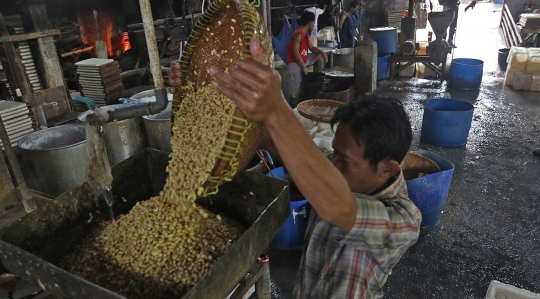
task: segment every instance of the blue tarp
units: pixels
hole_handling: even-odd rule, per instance
[[[287,56],[288,44],[291,36],[294,31],[299,27],[295,19],[292,20],[292,25],[288,23],[288,19],[285,19],[283,25],[282,29],[278,36],[276,37],[272,35],[272,43],[275,50],[282,60],[287,64]]]

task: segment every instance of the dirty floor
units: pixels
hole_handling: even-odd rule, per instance
[[[414,134],[412,149],[424,149],[433,152],[454,164],[455,170],[448,196],[445,202],[439,227],[422,232],[418,243],[410,248],[393,271],[384,288],[385,298],[484,298],[492,279],[540,294],[540,157],[532,156],[532,151],[540,148],[540,92],[518,92],[504,85],[504,73],[497,64],[498,48],[504,48],[498,30],[501,9],[501,5],[479,2],[473,11],[463,12],[465,5],[460,8],[454,58],[476,58],[484,61],[483,81],[480,89],[475,91],[460,91],[447,88],[445,81],[439,86],[431,82],[415,79],[379,82],[378,93],[402,99],[410,116]],[[420,142],[423,108],[432,98],[451,98],[470,102],[474,107],[473,121],[466,146],[448,148],[435,146]],[[271,274],[273,278],[273,298],[290,298],[301,253],[273,248],[270,251]]]

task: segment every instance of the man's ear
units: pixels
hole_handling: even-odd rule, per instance
[[[388,158],[381,161],[379,162],[378,173],[379,176],[385,179],[388,179],[392,177],[397,174],[400,170],[400,164],[395,160]]]

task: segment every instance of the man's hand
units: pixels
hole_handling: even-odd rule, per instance
[[[304,66],[302,69],[305,75],[308,75],[309,71],[307,67],[308,66]]]
[[[215,89],[235,102],[240,109],[250,118],[257,121],[267,121],[272,115],[277,114],[284,109],[290,109],[281,91],[281,78],[278,72],[272,68],[263,64],[263,55],[258,37],[252,37],[250,44],[250,48],[252,59],[242,58],[237,64],[230,67],[229,74],[225,73],[214,66],[210,68],[211,73],[215,79],[212,83]]]
[[[0,276],[0,290],[7,292],[13,292],[15,289],[17,280],[21,279],[15,275],[6,273],[5,273],[1,275]]]
[[[182,81],[181,80],[180,61],[176,60],[177,61],[172,61],[170,65],[170,69],[168,73],[169,79],[169,84],[172,86],[168,88],[169,93],[174,94],[174,93],[179,85],[180,86]]]
[[[323,58],[326,64],[327,62],[328,64],[328,58],[325,52],[324,51],[320,51],[323,53],[321,53]]]

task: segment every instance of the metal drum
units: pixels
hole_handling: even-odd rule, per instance
[[[119,121],[114,121],[103,125],[104,139],[108,157],[111,167],[121,162],[131,156],[141,151],[146,147],[146,143],[142,129],[142,119],[138,117]],[[87,115],[92,111],[86,111],[79,115],[78,120],[84,123]],[[119,104],[117,105],[111,105],[102,107],[101,109],[112,110],[125,105],[123,104]]]
[[[29,187],[53,196],[57,196],[83,183],[86,179],[86,135],[84,125],[69,124],[37,131],[22,138],[18,143],[21,150],[23,168],[23,172]]]
[[[332,55],[332,67],[354,68],[354,48],[343,48],[341,49],[337,49],[333,50]]]
[[[171,139],[171,102],[169,102],[166,109],[159,113],[152,115],[147,116],[143,116],[144,126],[146,135],[148,142],[149,147],[152,148],[167,152],[172,152]]]

